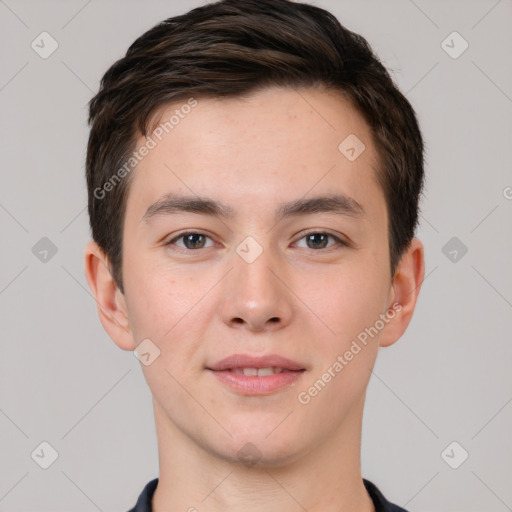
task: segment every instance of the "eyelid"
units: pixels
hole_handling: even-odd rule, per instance
[[[165,246],[169,246],[174,245],[181,251],[190,253],[193,252],[197,252],[202,249],[189,249],[185,248],[175,245],[176,241],[188,235],[193,234],[200,235],[210,239],[211,241],[215,243],[215,241],[211,235],[206,232],[202,230],[196,230],[188,229],[173,235],[169,240],[164,243]]]
[[[348,239],[338,234],[334,234],[328,230],[316,228],[299,234],[297,240],[294,244],[301,240],[309,235],[318,234],[324,234],[331,237],[337,242],[333,245],[323,249],[316,249],[316,251],[320,251],[324,250],[331,249],[336,246],[342,246],[347,247],[351,246],[351,245]]]

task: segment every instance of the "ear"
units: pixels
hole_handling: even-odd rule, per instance
[[[404,333],[412,317],[416,305],[417,299],[424,277],[425,268],[424,261],[424,250],[422,242],[418,239],[414,238],[400,260],[392,280],[392,286],[390,292],[390,300],[388,306],[388,311],[394,311],[394,317],[390,319],[382,333],[379,343],[380,346],[385,347],[389,346],[396,342]]]
[[[97,304],[98,313],[101,322],[105,330],[116,344],[124,350],[134,350],[136,347],[129,324],[126,304],[124,296],[117,286],[111,274],[108,257],[96,242],[92,241],[86,246],[84,254],[85,258],[85,273],[89,286]]]

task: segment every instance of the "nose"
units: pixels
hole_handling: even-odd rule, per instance
[[[265,250],[255,261],[248,263],[236,254],[234,256],[234,268],[226,277],[222,291],[221,312],[223,322],[232,328],[243,329],[255,332],[273,331],[281,329],[290,323],[293,312],[291,291],[286,285],[286,278],[284,270],[280,271],[273,260],[269,250]]]

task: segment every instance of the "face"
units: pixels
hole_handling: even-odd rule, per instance
[[[197,99],[197,103],[177,124],[152,148],[135,169],[128,196],[123,236],[123,262],[124,302],[134,346],[148,339],[161,353],[151,364],[142,367],[161,419],[168,431],[178,433],[218,457],[236,461],[240,448],[254,445],[262,462],[291,461],[314,449],[324,440],[339,437],[361,405],[381,337],[385,336],[394,320],[382,320],[394,300],[389,264],[388,220],[384,196],[376,178],[377,156],[365,122],[349,103],[339,95],[311,89],[296,91],[271,87],[241,99]],[[366,146],[356,159],[359,148],[338,147],[352,133]],[[180,105],[170,105],[161,118],[167,120]],[[141,137],[138,147],[148,142]]]

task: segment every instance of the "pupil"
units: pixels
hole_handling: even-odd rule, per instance
[[[203,235],[199,234],[190,234],[185,237],[186,241],[185,245],[189,248],[195,248],[200,247],[204,244]]]
[[[312,242],[314,248],[323,247],[325,247],[327,242],[328,238],[325,234],[317,233],[319,234],[313,234],[308,236],[308,246],[310,241],[311,242]]]

